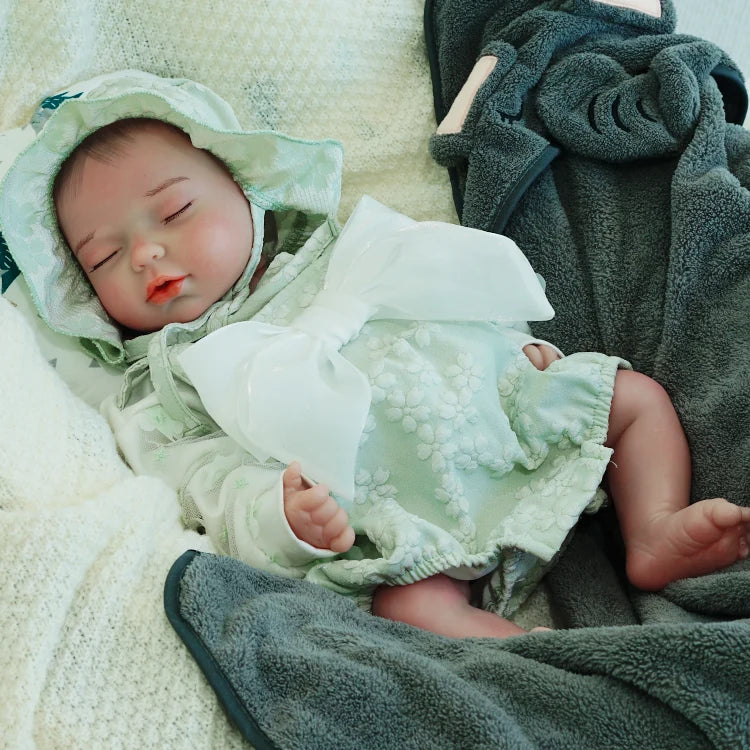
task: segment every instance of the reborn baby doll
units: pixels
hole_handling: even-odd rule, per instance
[[[679,421],[664,389],[617,358],[591,352],[568,355],[531,336],[524,321],[548,319],[553,314],[540,283],[517,247],[509,239],[447,224],[415,222],[365,198],[341,232],[335,218],[339,187],[340,147],[332,141],[307,142],[268,132],[241,132],[226,104],[198,84],[129,72],[102,77],[81,97],[66,101],[11,169],[4,183],[0,214],[6,240],[49,325],[82,339],[87,349],[108,362],[127,366],[122,394],[103,405],[124,455],[135,471],[161,476],[178,491],[187,524],[204,527],[219,549],[272,572],[307,578],[372,604],[374,613],[451,636],[507,636],[524,631],[502,617],[469,605],[468,581],[498,569],[503,576],[507,614],[533,586],[582,512],[598,508],[605,471],[626,545],[628,576],[634,585],[655,590],[678,578],[708,573],[747,556],[750,512],[717,497],[688,506],[691,458]],[[26,181],[34,198],[21,200],[15,186]]]

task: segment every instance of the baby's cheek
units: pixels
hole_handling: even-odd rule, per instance
[[[149,322],[144,319],[145,293],[135,288],[129,287],[119,279],[113,278],[99,280],[94,285],[94,290],[103,306],[111,318],[124,325],[136,329],[146,328]]]
[[[123,291],[118,284],[111,280],[103,279],[89,278],[94,290],[99,299],[107,310],[111,308],[119,308],[122,304],[123,300],[125,296]]]
[[[192,241],[195,248],[194,259],[201,264],[204,271],[215,273],[221,269],[235,279],[241,274],[249,261],[252,249],[252,223],[239,221],[234,216],[212,221],[208,219],[195,223]]]

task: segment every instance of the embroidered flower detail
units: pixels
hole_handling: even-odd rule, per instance
[[[466,471],[471,471],[477,468],[477,453],[475,446],[474,439],[468,436],[462,436],[458,444],[457,451],[454,460],[455,465],[459,468]]]
[[[410,343],[404,337],[397,337],[392,341],[391,351],[394,356],[402,360],[414,359],[414,350]]]
[[[410,374],[414,375],[418,383],[423,387],[428,389],[438,385],[443,381],[439,373],[428,363],[417,363],[416,371],[410,371]]]
[[[524,466],[528,469],[534,469],[542,462],[549,452],[549,448],[545,441],[536,435],[534,420],[526,413],[522,409],[522,405],[517,403],[518,412],[511,416],[514,430],[518,438],[519,444],[525,454]]]
[[[422,460],[430,459],[433,472],[444,472],[448,461],[452,460],[457,451],[457,447],[451,439],[454,431],[445,425],[439,425],[435,428],[429,424],[421,424],[417,431],[417,435],[421,441],[417,446],[417,455]]]
[[[450,532],[453,537],[465,545],[476,538],[476,527],[469,514],[469,505],[466,499],[463,485],[459,478],[453,473],[444,473],[441,478],[441,487],[437,488],[434,493],[437,500],[445,504],[446,514],[456,521],[456,525]]]
[[[382,570],[390,575],[397,575],[412,568],[422,560],[424,552],[424,540],[418,519],[406,513],[395,500],[387,497],[374,500],[367,516],[366,530],[369,538],[381,552],[385,565]]]
[[[362,504],[369,502],[373,503],[388,500],[394,500],[398,493],[396,488],[392,485],[387,483],[390,477],[390,472],[381,466],[372,473],[364,469],[360,469],[355,476],[355,494],[353,499],[353,503]]]
[[[551,443],[555,443],[562,449],[571,449],[575,446],[580,446],[586,438],[590,426],[583,418],[576,422],[565,422],[561,420],[553,420],[549,426],[550,434],[547,440]]]
[[[419,529],[410,524],[404,524],[390,535],[391,550],[387,556],[388,563],[395,574],[411,570],[417,567],[423,562],[426,550],[424,546],[424,539]]]
[[[464,427],[469,423],[473,424],[477,422],[479,417],[478,411],[471,404],[471,394],[464,391],[458,393],[451,391],[446,391],[441,393],[439,398],[441,402],[438,407],[439,416],[443,419],[451,421],[454,429],[459,430]]]
[[[514,494],[515,499],[520,502],[534,496],[541,494],[547,483],[544,478],[530,480],[527,484],[519,488]],[[525,507],[530,508],[532,504],[529,504]]]
[[[393,340],[393,336],[371,336],[367,341],[367,347],[370,351],[370,357],[375,360],[379,360],[382,362],[391,350]]]
[[[561,490],[559,486],[541,480],[532,484],[530,488],[522,488],[516,494],[516,498],[522,503],[514,514],[514,519],[520,527],[524,528],[527,534],[533,535],[534,531],[544,534],[554,531],[567,533],[577,521],[579,516],[577,513],[570,513],[566,508],[564,503],[557,501],[556,494]],[[533,499],[526,499],[533,495]]]
[[[360,435],[359,445],[361,446],[365,444],[369,438],[371,433],[375,430],[376,426],[376,421],[374,416],[370,412],[366,419],[361,436]]]
[[[381,360],[376,362],[369,368],[368,377],[371,386],[372,404],[381,403],[386,397],[388,393],[394,386],[396,382],[395,376],[391,373],[385,371],[384,362]]]
[[[414,383],[426,389],[429,389],[442,383],[443,379],[431,362],[412,349],[410,357],[401,363],[404,369],[409,375]]]
[[[242,467],[245,463],[252,464],[252,459],[244,457],[238,461],[238,453],[233,452],[226,454],[216,454],[211,461],[203,466],[200,471],[191,481],[191,486],[196,480],[196,476],[200,479],[200,492],[212,493],[227,480],[227,487],[238,488],[247,486],[248,482],[244,475]]]
[[[445,504],[447,514],[455,520],[469,512],[469,506],[465,496],[463,484],[455,474],[451,473],[445,473],[441,479],[441,486],[435,490],[435,497],[441,502]]]
[[[184,431],[184,425],[180,422],[170,417],[161,405],[156,405],[147,409],[138,416],[138,425],[142,432],[156,432],[170,440],[175,440],[181,437]]]
[[[424,397],[424,391],[420,388],[414,387],[405,393],[401,389],[391,391],[387,396],[387,401],[391,406],[385,410],[385,417],[391,422],[401,421],[405,433],[412,433],[417,429],[418,423],[425,423],[429,418],[430,412],[429,408],[421,403]]]
[[[165,448],[161,446],[152,453],[152,458],[155,463],[164,463],[167,458],[167,452]]]
[[[477,392],[482,387],[482,380],[485,375],[484,368],[480,365],[475,363],[473,355],[464,351],[457,356],[456,364],[450,365],[445,371],[445,375],[460,394],[467,394],[470,396],[472,392]]]
[[[478,464],[498,473],[502,475],[507,473],[512,470],[515,462],[523,457],[518,448],[518,444],[514,441],[488,441],[485,436],[480,436],[475,440],[476,459]]]
[[[436,325],[423,321],[414,321],[402,336],[406,339],[412,339],[415,345],[421,348],[429,346],[431,342],[431,333],[436,330]]]
[[[521,374],[521,370],[512,364],[511,366],[506,369],[502,376],[498,377],[497,386],[498,392],[501,398],[509,398],[517,387]]]

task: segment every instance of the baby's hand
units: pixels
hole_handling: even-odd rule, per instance
[[[534,366],[540,370],[544,370],[554,361],[561,358],[555,349],[547,345],[541,344],[528,344],[523,347],[523,351]]]
[[[345,552],[353,545],[355,536],[353,528],[349,525],[347,514],[328,493],[328,488],[323,485],[310,486],[302,477],[300,464],[295,461],[285,471],[282,478],[283,484],[284,509],[287,520],[294,534],[301,540],[320,549],[329,549],[339,553]]]

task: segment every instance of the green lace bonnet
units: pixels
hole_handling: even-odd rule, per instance
[[[126,366],[147,348],[149,334],[126,341],[100,303],[58,229],[52,197],[53,180],[66,158],[92,131],[117,120],[134,117],[149,117],[169,122],[185,131],[195,146],[210,151],[226,163],[250,203],[256,231],[251,259],[243,274],[230,291],[197,320],[183,326],[188,339],[199,338],[217,308],[240,304],[237,296],[248,295],[248,282],[259,260],[264,212],[297,210],[319,224],[335,217],[339,202],[342,148],[335,140],[307,141],[268,131],[242,131],[229,105],[205,86],[185,79],[166,79],[135,70],[105,75],[70,87],[34,141],[17,157],[0,186],[0,227],[13,258],[23,274],[40,315],[53,330],[78,338],[88,352],[113,365]]]

